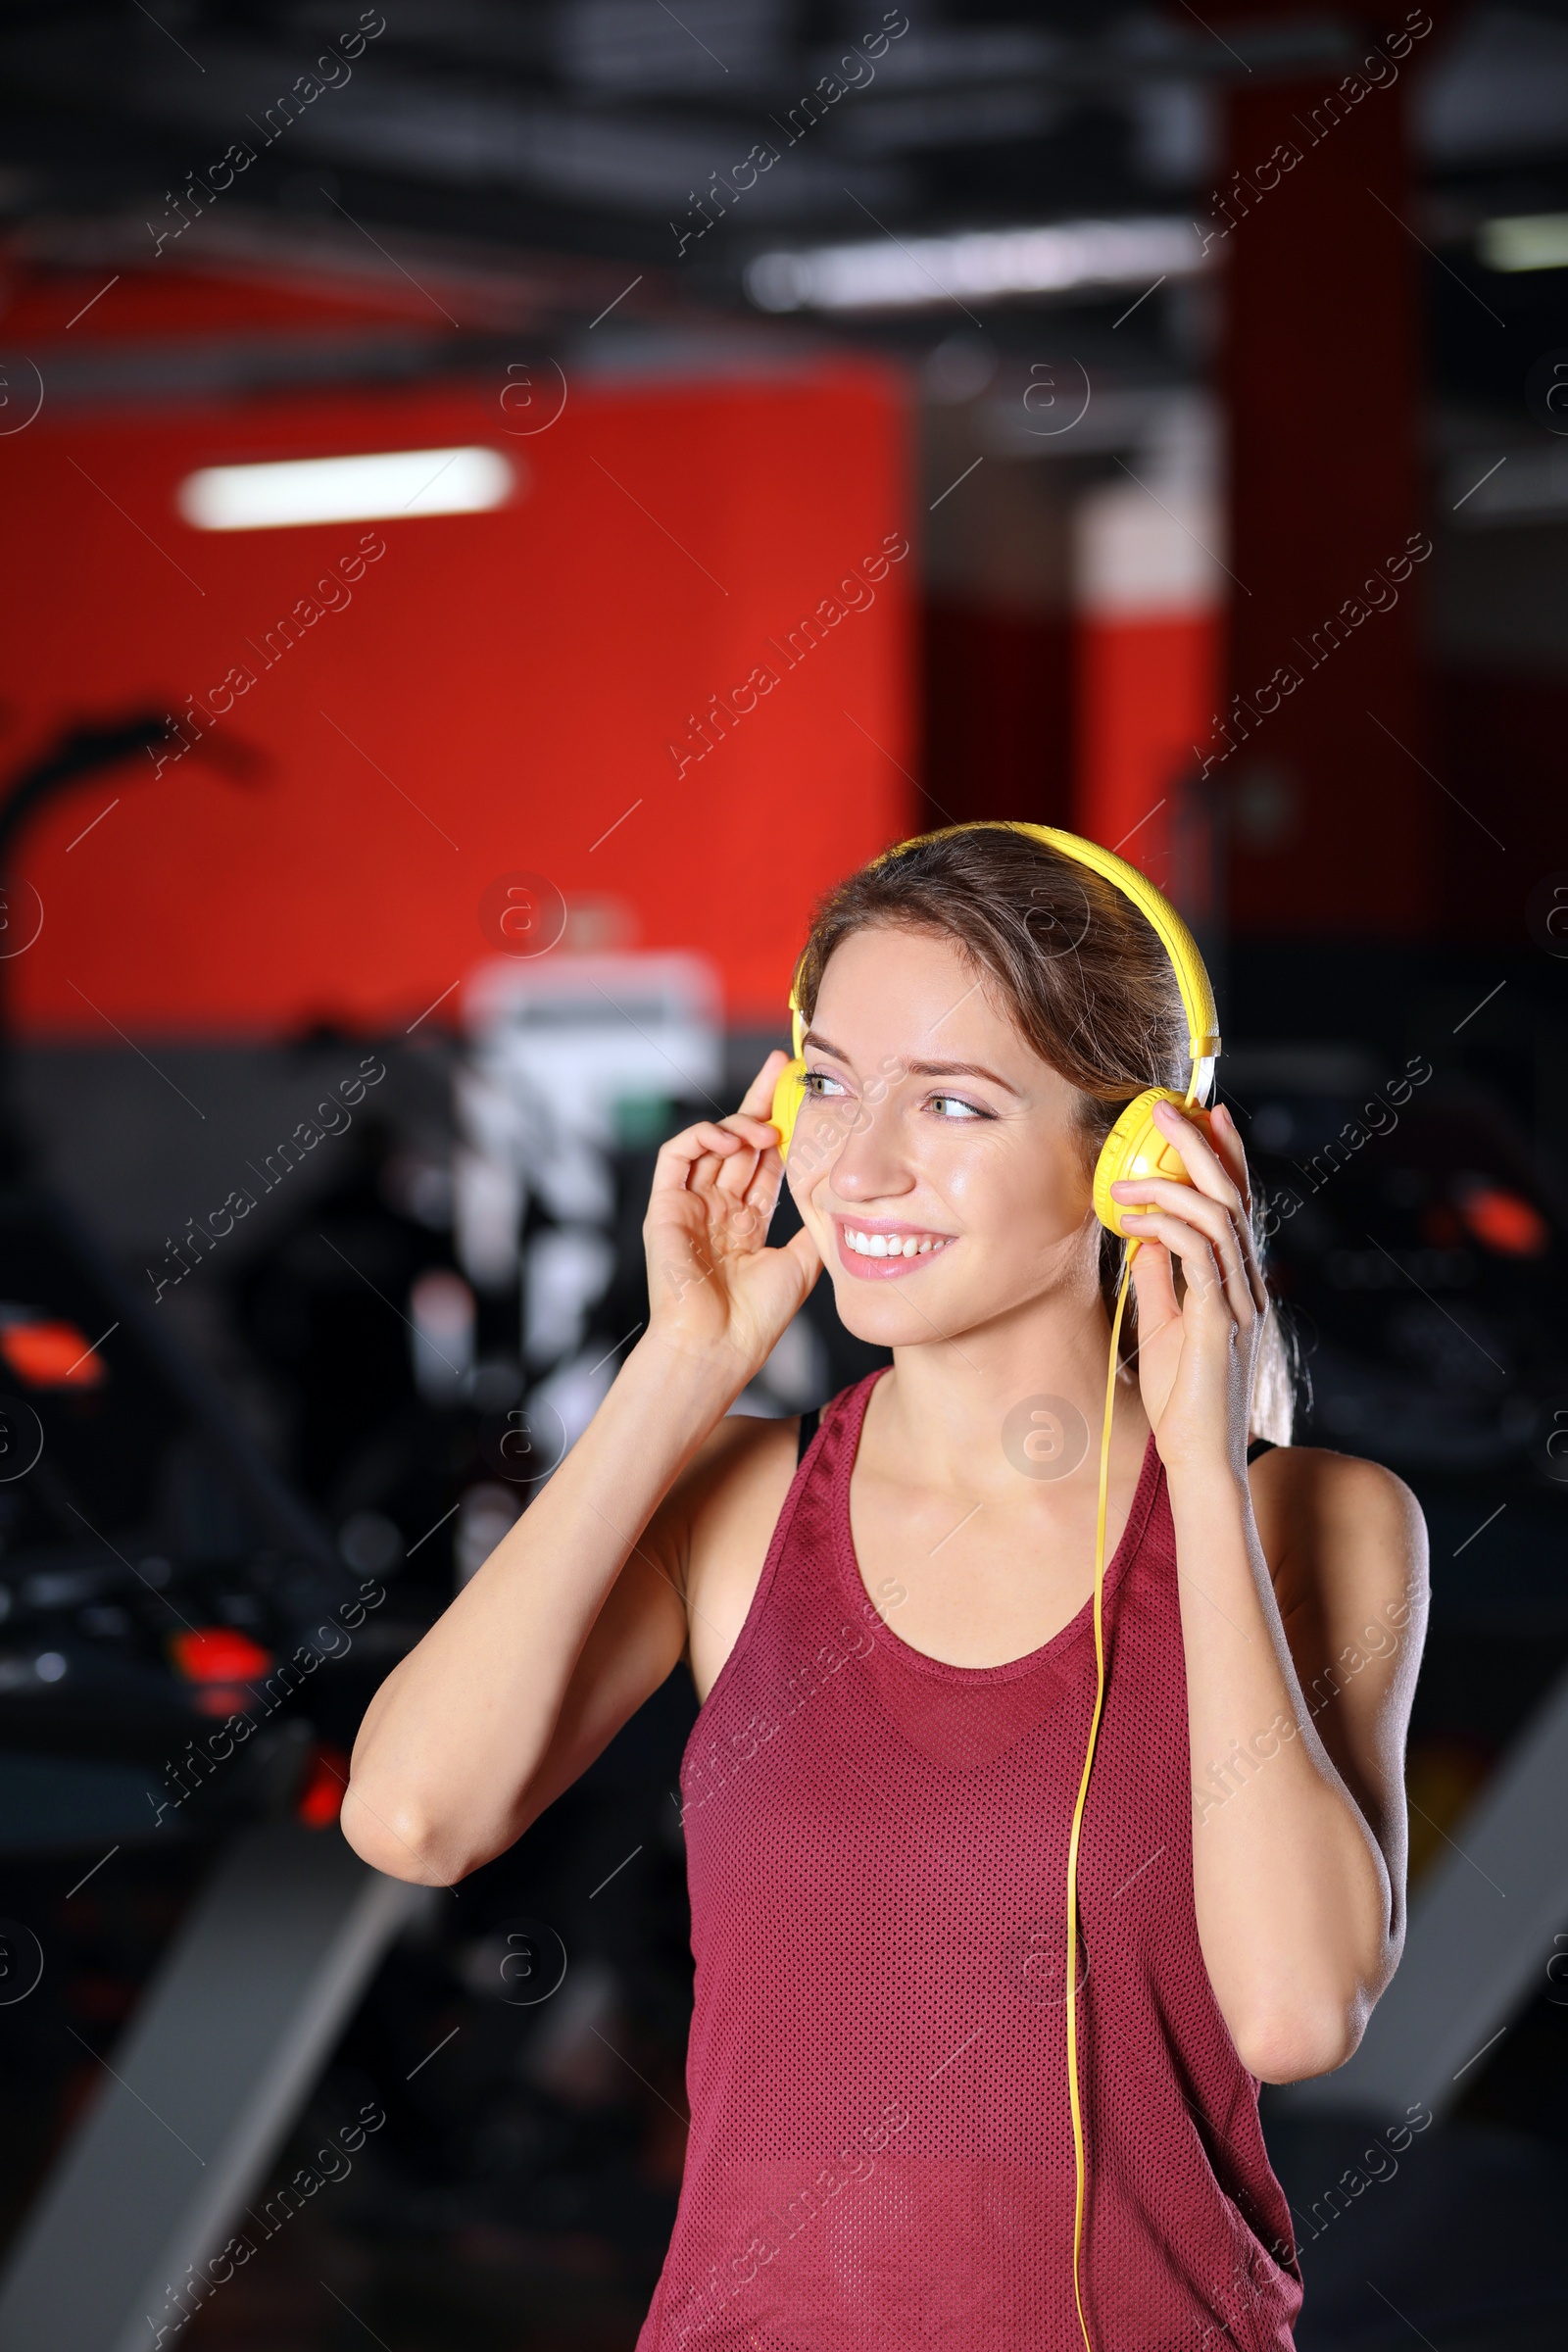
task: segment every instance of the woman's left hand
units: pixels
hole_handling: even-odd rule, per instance
[[[1228,1108],[1217,1107],[1202,1130],[1173,1104],[1161,1103],[1153,1115],[1192,1178],[1190,1186],[1164,1179],[1115,1183],[1110,1190],[1118,1203],[1144,1211],[1129,1222],[1141,1244],[1131,1268],[1138,1307],[1138,1362],[1142,1399],[1165,1469],[1227,1469],[1240,1474],[1245,1463],[1253,1377],[1268,1300],[1251,1235],[1250,1187],[1243,1144]],[[1184,1296],[1178,1300],[1173,1269],[1180,1260]]]

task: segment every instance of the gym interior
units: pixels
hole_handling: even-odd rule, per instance
[[[790,971],[820,895],[894,841],[977,817],[1064,825],[1136,861],[1187,917],[1214,975],[1226,1049],[1218,1073],[1267,1207],[1269,1277],[1299,1349],[1300,1439],[1387,1463],[1417,1493],[1431,1535],[1433,1609],[1408,1755],[1413,1904],[1404,1962],[1347,2069],[1262,2097],[1306,2282],[1300,2352],[1544,2352],[1562,2341],[1568,2072],[1568,11],[1556,0],[1074,6],[1055,0],[74,0],[0,12],[0,464],[8,521],[0,670],[0,2351],[631,2352],[659,2274],[682,2179],[691,1972],[678,1771],[698,1704],[682,1668],[512,1851],[448,1890],[380,1878],[337,1834],[349,1751],[369,1695],[549,1481],[648,1317],[640,1225],[660,1143],[739,1096],[788,1027]],[[872,1367],[820,1284],[739,1405],[796,1415]]]

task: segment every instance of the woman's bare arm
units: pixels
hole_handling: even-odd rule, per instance
[[[1240,1495],[1173,1494],[1180,1573],[1194,1785],[1194,1894],[1209,1980],[1246,2064],[1274,2082],[1331,2071],[1352,2055],[1371,2009],[1396,1967],[1403,1939],[1405,1838],[1402,1755],[1426,1609],[1426,1538],[1419,1511],[1402,1484],[1377,1465],[1308,1448],[1268,1454],[1251,1471],[1252,1510]]]
[[[1283,1447],[1262,1456],[1250,1473],[1254,1514],[1306,1711],[1333,1763],[1379,1844],[1390,1876],[1390,1933],[1396,1958],[1404,1933],[1407,1816],[1404,1788],[1404,1748],[1429,1611],[1427,1535],[1420,1508],[1404,1484],[1376,1463],[1313,1447]]]
[[[1167,1476],[1175,1531],[1194,1788],[1194,1896],[1200,1945],[1215,1997],[1246,2066],[1275,2082],[1329,2072],[1348,2059],[1398,1958],[1403,1926],[1402,1747],[1415,1659],[1413,1638],[1369,1660],[1321,1707],[1313,1684],[1375,1624],[1420,1628],[1425,1597],[1426,1536],[1409,1493],[1379,1466],[1309,1450],[1257,1464],[1258,1507],[1244,1460],[1253,1374],[1267,1301],[1251,1233],[1245,1153],[1229,1112],[1216,1110],[1207,1131],[1164,1104],[1153,1115],[1180,1152],[1191,1183],[1154,1179],[1114,1184],[1113,1198],[1142,1211],[1133,1279],[1139,1300],[1139,1386]]]
[[[593,1421],[540,1495],[408,1658],[385,1680],[369,1704],[356,1742],[341,1829],[356,1852],[389,1876],[447,1886],[506,1850],[575,1772],[562,1774],[568,1756],[579,1772],[677,1663],[687,1642],[684,1602],[668,1572],[642,1542],[649,1520],[733,1396],[729,1384],[645,1339],[628,1360]]]
[[[699,1699],[704,1699],[740,1635],[795,1467],[798,1421],[732,1415],[719,1421],[676,1479],[625,1562],[583,1644],[541,1760],[517,1797],[514,1838],[584,1773],[684,1655],[690,1665]]]
[[[359,1732],[342,1817],[344,1836],[367,1860],[393,1877],[447,1886],[504,1850],[667,1675],[687,1644],[687,1620],[681,1570],[682,1500],[648,1544],[644,1533],[808,1292],[821,1264],[807,1234],[774,1250],[763,1246],[782,1174],[775,1130],[762,1118],[784,1056],[770,1055],[733,1118],[689,1129],[661,1151],[645,1230],[650,1284],[650,1325],[586,1431],[540,1494],[428,1634],[377,1690]]]

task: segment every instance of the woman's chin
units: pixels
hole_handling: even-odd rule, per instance
[[[833,1275],[835,1303],[840,1321],[852,1336],[870,1345],[886,1347],[918,1345],[927,1341],[956,1336],[952,1299],[947,1300],[947,1313],[931,1293],[917,1300],[910,1297],[904,1282],[867,1282],[837,1270]]]

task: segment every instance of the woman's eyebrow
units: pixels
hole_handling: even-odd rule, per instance
[[[910,1074],[937,1077],[971,1076],[996,1085],[1017,1098],[1022,1099],[1021,1091],[1000,1074],[983,1065],[956,1061],[916,1061],[906,1065]]]
[[[983,1065],[955,1061],[922,1061],[908,1062],[905,1066],[908,1074],[932,1077],[975,1077],[999,1086],[1016,1098],[1022,1099],[1021,1091],[1000,1074]],[[808,1046],[852,1067],[850,1055],[812,1029],[803,1039],[803,1049]]]

